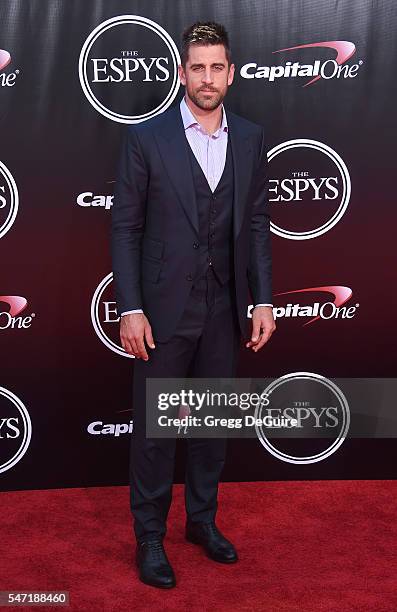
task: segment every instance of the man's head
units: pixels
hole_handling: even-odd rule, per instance
[[[181,64],[178,69],[181,82],[186,88],[186,94],[201,110],[213,110],[221,104],[233,80],[234,72],[234,66],[231,62],[231,56],[227,32],[223,26],[214,22],[197,22],[185,30],[182,37]]]

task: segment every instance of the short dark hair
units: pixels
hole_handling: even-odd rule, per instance
[[[229,66],[231,63],[231,54],[228,34],[224,26],[215,22],[197,22],[185,29],[182,36],[181,57],[181,62],[184,67],[188,59],[189,49],[191,45],[202,45],[206,46],[215,45],[224,45],[226,56]]]

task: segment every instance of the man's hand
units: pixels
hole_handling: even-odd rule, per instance
[[[273,316],[272,308],[267,306],[258,306],[253,309],[252,314],[252,333],[251,340],[246,343],[247,348],[251,347],[254,352],[258,352],[270,338],[276,327]]]
[[[147,318],[143,313],[134,313],[132,314],[127,314],[121,317],[120,326],[120,336],[122,347],[128,353],[133,355],[138,358],[143,358],[146,362],[149,358],[146,349],[144,339],[150,348],[155,348],[151,327]]]

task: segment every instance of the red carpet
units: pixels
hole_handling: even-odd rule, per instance
[[[122,487],[55,490],[2,493],[1,575],[0,590],[69,590],[71,599],[69,610],[84,611],[188,611],[341,612],[397,612],[397,483],[393,481],[302,481],[304,482],[232,483],[221,485],[218,525],[237,546],[241,562],[226,567],[207,559],[201,549],[183,540],[183,488],[176,485],[166,541],[168,554],[178,580],[177,588],[161,592],[138,582],[132,559],[133,547],[129,509],[128,488]],[[49,610],[42,606],[22,609]]]

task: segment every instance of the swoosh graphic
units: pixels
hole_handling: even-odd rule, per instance
[[[21,313],[25,309],[27,305],[27,301],[24,297],[18,296],[0,296],[0,302],[6,302],[10,307],[9,314],[14,317]]]
[[[328,48],[335,50],[337,54],[335,60],[339,66],[341,65],[353,56],[356,50],[355,46],[352,42],[346,41],[325,41],[327,42],[313,43],[300,45],[275,51],[272,53],[277,53],[285,51],[307,48],[317,47]],[[322,77],[318,75],[303,86],[306,87],[320,79]]]
[[[10,53],[4,50],[0,49],[0,71],[6,67],[11,61],[11,57]]]
[[[333,304],[337,307],[339,307],[346,303],[352,296],[352,291],[349,287],[345,286],[321,286],[289,291],[276,294],[275,293],[275,297],[285,295],[308,292],[322,292],[331,293],[334,299]],[[302,326],[308,325],[320,319],[320,316],[316,316],[307,322]]]

